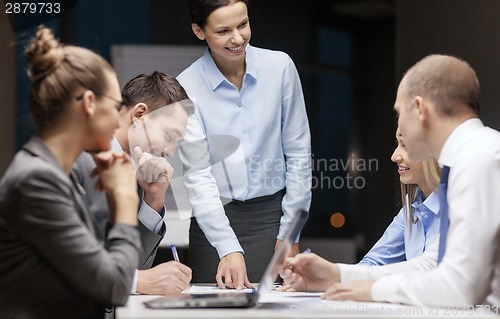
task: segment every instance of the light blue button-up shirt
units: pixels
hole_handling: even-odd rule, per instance
[[[222,216],[224,212],[216,191],[223,197],[244,200],[270,195],[286,187],[286,192],[282,204],[284,214],[281,220],[278,238],[282,240],[292,216],[300,209],[309,211],[311,197],[311,154],[309,125],[300,80],[295,66],[289,56],[282,52],[256,48],[248,45],[246,51],[246,70],[240,90],[225,78],[216,65],[207,49],[204,55],[179,75],[178,79],[196,105],[196,115],[189,120],[184,143],[207,137],[211,165],[211,174],[215,179],[217,187],[206,178],[201,177],[202,172],[206,175],[207,171],[202,170],[191,175],[186,183],[189,199],[197,220],[211,244],[217,249],[221,257],[239,246],[229,225]],[[197,117],[198,124],[192,120]]]
[[[360,262],[361,265],[385,265],[404,261],[422,255],[428,245],[434,241],[439,233],[439,195],[432,193],[422,203],[423,193],[419,191],[414,202],[411,204],[413,208],[413,219],[417,222],[412,224],[410,233],[410,224],[403,207],[395,217],[382,236]]]

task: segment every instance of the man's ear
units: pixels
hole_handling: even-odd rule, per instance
[[[192,23],[192,30],[193,32],[198,38],[199,39],[203,41],[207,37],[205,37],[203,29],[199,27],[199,25],[195,23]]]
[[[429,119],[430,107],[431,107],[428,100],[418,95],[415,99],[415,110],[417,113],[419,121],[424,125],[428,124]]]
[[[148,106],[144,103],[137,103],[131,110],[130,114],[131,118],[131,122],[134,123],[138,120],[148,112]]]

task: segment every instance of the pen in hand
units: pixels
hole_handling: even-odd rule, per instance
[[[174,243],[173,242],[170,246],[174,260],[178,262],[180,262],[178,254],[176,247]]]

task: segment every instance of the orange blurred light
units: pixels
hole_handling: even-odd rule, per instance
[[[335,213],[330,217],[330,221],[331,225],[335,228],[339,228],[342,227],[345,223],[345,216],[341,213]]]

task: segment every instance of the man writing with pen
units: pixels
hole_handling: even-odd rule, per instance
[[[165,194],[174,171],[166,158],[174,155],[178,141],[182,139],[186,128],[188,116],[194,112],[194,107],[183,88],[174,77],[156,71],[150,75],[142,74],[129,81],[122,90],[123,101],[117,101],[123,106],[120,112],[120,124],[111,143],[113,151],[129,153],[134,161],[138,183],[142,200],[139,209],[139,226],[143,247],[139,268],[136,273],[131,293],[154,294],[167,294],[178,293],[187,288],[191,279],[191,269],[179,262],[174,261],[160,264],[151,268],[158,246],[166,231],[165,220]],[[95,165],[90,154],[84,153],[78,159],[72,171],[87,193],[86,201],[90,212],[95,218],[99,236],[104,238],[109,214],[105,195],[95,190],[95,179],[90,177]]]
[[[172,254],[174,259],[174,261],[179,262],[180,262],[180,261],[176,247],[174,243],[172,243],[170,247],[171,247]]]

